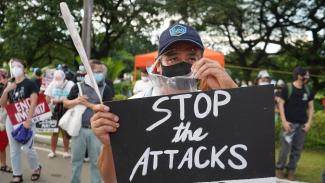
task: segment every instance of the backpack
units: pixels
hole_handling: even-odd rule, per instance
[[[293,84],[291,83],[287,83],[287,90],[288,88],[287,96],[287,100],[290,98],[293,92]],[[311,93],[311,92],[308,86],[306,85],[304,85],[304,88],[307,94],[308,98],[310,97]]]

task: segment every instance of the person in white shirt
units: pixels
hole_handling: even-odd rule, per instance
[[[71,89],[74,85],[74,82],[66,80],[65,75],[65,73],[61,70],[55,70],[53,80],[46,89],[45,92],[46,97],[53,114],[53,119],[59,121],[60,119],[63,115],[65,111],[64,107],[63,106],[63,100],[65,100],[69,94]],[[61,132],[63,137],[64,151],[65,151],[63,155],[64,158],[68,158],[70,157],[69,150],[69,137],[67,133],[61,129],[59,127],[59,132]],[[52,150],[48,155],[49,158],[54,158],[56,155],[56,150],[59,133],[53,133],[51,137],[51,150]]]
[[[133,94],[135,95],[141,92],[143,92],[149,88],[152,87],[152,84],[149,79],[148,74],[146,69],[143,69],[141,72],[141,80],[136,81],[136,82],[133,89]]]

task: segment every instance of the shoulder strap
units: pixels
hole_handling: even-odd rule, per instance
[[[293,88],[292,83],[287,83],[287,100],[291,97],[293,90]]]
[[[79,92],[79,95],[82,96],[83,94],[82,88],[80,83],[78,81],[77,84]]]

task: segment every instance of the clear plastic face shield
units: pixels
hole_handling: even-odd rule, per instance
[[[198,84],[197,79],[195,79],[193,74],[191,70],[192,64],[202,58],[202,51],[197,49],[183,50],[185,49],[172,49],[167,51],[161,55],[156,59],[154,64],[148,67],[147,68],[149,78],[153,86],[156,95],[165,95],[182,93],[193,92],[197,91]],[[159,73],[157,72],[159,69]]]

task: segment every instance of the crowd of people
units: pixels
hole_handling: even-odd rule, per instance
[[[34,76],[33,80],[26,77],[26,65],[20,59],[11,59],[9,63],[10,67],[10,77],[8,71],[0,68],[0,91],[1,95],[0,122],[0,161],[1,171],[13,174],[12,183],[23,182],[23,174],[21,166],[21,150],[26,151],[32,173],[30,180],[36,181],[40,178],[42,167],[34,147],[35,125],[31,122],[37,101],[38,94],[44,94],[53,114],[53,120],[59,121],[67,110],[78,105],[86,106],[86,110],[82,115],[81,128],[77,136],[70,136],[64,129],[59,129],[60,132],[51,134],[51,152],[47,155],[51,159],[57,156],[56,151],[59,134],[62,133],[64,148],[63,158],[71,158],[72,167],[71,182],[76,183],[81,182],[80,178],[81,170],[85,158],[89,158],[92,183],[99,183],[102,179],[106,182],[117,182],[113,162],[110,141],[107,134],[114,132],[119,128],[118,116],[110,112],[107,106],[100,104],[100,100],[91,84],[90,78],[87,74],[84,66],[80,65],[79,69],[74,76],[64,65],[59,65],[56,69],[43,74],[41,69],[37,68],[33,70]],[[160,37],[159,43],[158,56],[154,65],[151,70],[142,70],[141,75],[141,80],[137,81],[133,90],[134,98],[138,98],[195,91],[200,90],[204,91],[214,89],[226,89],[238,87],[228,74],[217,62],[203,57],[204,46],[199,35],[192,27],[181,24],[176,24],[165,30]],[[276,110],[282,122],[281,143],[280,153],[276,166],[276,177],[285,178],[285,172],[288,179],[293,180],[302,149],[305,136],[311,126],[313,113],[313,92],[306,85],[309,78],[309,72],[300,66],[293,71],[293,81],[287,84],[279,79],[276,86],[275,95]],[[33,135],[25,144],[20,143],[13,137],[12,133],[15,129],[6,114],[5,106],[30,97],[31,104],[27,120],[21,126],[31,130]],[[106,80],[107,67],[98,60],[90,60],[90,64],[103,101],[111,101],[114,95],[113,83]],[[254,85],[260,85],[271,84],[272,79],[268,71],[264,70],[258,73]],[[181,90],[169,85],[168,79],[173,78],[175,82],[179,76],[189,76],[185,87]],[[188,30],[177,36],[173,36],[172,29],[178,26],[184,27]],[[9,142],[11,166],[6,161],[6,147]],[[197,84],[192,85],[194,80],[200,80],[199,89]],[[69,149],[69,143],[71,143],[71,155]],[[288,163],[286,165],[288,154],[290,154]],[[182,79],[183,85],[186,80]],[[289,171],[284,172],[285,168]]]
[[[0,69],[0,89],[1,96],[0,101],[1,105],[0,112],[1,116],[0,121],[0,161],[1,171],[13,174],[12,183],[23,182],[23,174],[21,164],[21,151],[26,152],[32,173],[30,181],[38,181],[41,175],[42,166],[34,147],[35,129],[35,125],[32,121],[32,117],[36,106],[39,94],[45,94],[47,102],[52,113],[52,119],[58,122],[69,108],[79,105],[84,105],[87,107],[82,116],[82,125],[78,135],[72,137],[64,130],[59,127],[59,132],[51,134],[51,152],[47,155],[51,159],[56,157],[56,151],[59,133],[62,134],[64,150],[63,158],[71,158],[72,170],[71,182],[80,182],[81,170],[84,160],[89,158],[91,177],[91,182],[96,183],[101,183],[101,178],[96,165],[101,146],[99,141],[91,131],[90,120],[93,114],[92,106],[101,102],[90,85],[89,76],[86,74],[84,66],[81,65],[76,75],[71,75],[64,66],[60,65],[55,69],[47,73],[48,78],[43,78],[42,70],[38,68],[33,69],[34,78],[30,79],[26,76],[26,66],[24,61],[14,58],[9,61],[10,68],[10,72],[4,69]],[[106,81],[107,67],[98,60],[91,60],[90,64],[93,71],[96,82],[100,89],[104,101],[111,101],[114,94],[110,81]],[[10,119],[7,115],[5,108],[8,105],[30,97],[30,107],[27,119],[17,128],[11,123]],[[25,143],[20,143],[12,133],[18,128],[29,129],[32,135]],[[11,166],[6,161],[6,148],[9,143]],[[71,141],[71,157],[69,150],[69,143]],[[82,91],[80,91],[76,83],[78,82]]]

